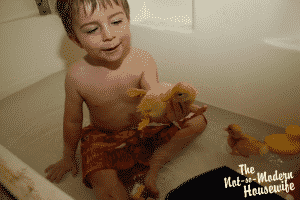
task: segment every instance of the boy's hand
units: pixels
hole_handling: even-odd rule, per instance
[[[176,122],[188,116],[191,112],[197,114],[195,115],[200,115],[207,111],[207,105],[200,107],[194,104],[191,104],[191,102],[185,100],[187,94],[183,93],[182,94],[178,93],[175,98],[172,99],[167,105],[166,110],[166,114],[165,119],[166,117],[170,123],[170,121],[172,122],[176,121]],[[170,90],[173,86],[174,88],[174,84],[166,83],[161,83],[161,87],[169,88]]]
[[[195,115],[200,115],[207,111],[207,105],[205,105],[202,107],[200,107],[194,104],[190,105],[190,103],[174,99],[167,106],[167,111],[166,116],[171,122],[176,121],[178,121],[188,116],[191,112],[197,114]]]
[[[183,102],[184,103],[179,102],[175,100],[169,104],[167,106],[165,115],[158,117],[154,118],[154,117],[151,118],[151,122],[164,123],[177,122],[182,119],[188,116],[191,112],[197,114],[195,115],[200,115],[206,112],[208,107],[209,106],[205,105],[201,107],[197,105],[194,104],[190,105],[190,106]]]
[[[46,177],[49,181],[59,183],[63,177],[67,172],[72,171],[73,177],[75,177],[78,173],[78,166],[75,160],[75,158],[73,159],[69,157],[64,157],[64,158],[60,160],[56,163],[51,165],[47,168],[45,169],[45,173],[49,173],[48,174]]]

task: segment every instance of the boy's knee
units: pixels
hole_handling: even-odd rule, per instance
[[[201,115],[197,116],[198,117],[192,119],[190,123],[190,126],[192,130],[193,133],[194,131],[194,134],[198,135],[202,133],[205,129],[207,127],[207,123],[206,119],[204,115]]]
[[[105,188],[109,189],[118,185],[119,180],[117,175],[117,171],[112,169],[107,169],[103,170],[97,171],[90,175],[89,178],[91,184],[93,188],[96,187],[101,188]]]
[[[125,189],[123,185],[120,181],[117,175],[117,171],[112,169],[108,169],[104,170],[98,171],[92,174],[89,179],[93,188],[93,191],[95,195],[98,199],[113,199],[124,200],[129,198],[128,194]]]

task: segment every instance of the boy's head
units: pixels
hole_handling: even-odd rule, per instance
[[[90,57],[100,60],[111,61],[115,61],[119,60],[130,46],[130,9],[127,0],[57,0],[56,9],[62,21],[69,38],[73,41],[80,47],[87,51]]]

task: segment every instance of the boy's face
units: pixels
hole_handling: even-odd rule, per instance
[[[80,42],[80,44],[73,40],[76,43],[82,48],[86,50],[89,55],[93,58],[98,60],[102,60],[110,62],[117,61],[122,58],[130,46],[130,40],[131,36],[130,31],[130,22],[127,18],[123,8],[117,5],[112,1],[110,2],[114,5],[111,7],[107,4],[105,9],[101,6],[96,8],[93,14],[91,14],[91,7],[86,7],[87,15],[85,15],[82,5],[75,20],[74,26],[74,30],[78,39]]]

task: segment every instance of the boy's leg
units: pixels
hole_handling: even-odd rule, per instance
[[[181,130],[178,130],[168,143],[162,146],[155,151],[149,163],[150,165],[150,170],[162,166],[171,160],[176,156],[186,147],[198,137],[205,129],[207,125],[205,117],[203,115],[199,115],[197,116],[190,118],[192,119],[187,120]]]
[[[207,126],[205,116],[201,115],[196,116],[196,117],[189,119],[181,130],[177,131],[175,135],[171,139],[168,143],[162,146],[154,152],[153,156],[149,163],[150,165],[150,169],[147,175],[146,180],[146,186],[154,193],[159,194],[155,184],[159,170],[165,164],[170,161],[180,153],[187,146],[193,141],[194,141],[196,137],[204,131]]]
[[[107,169],[105,170],[97,171],[89,176],[89,179],[93,188],[93,191],[97,199],[106,200],[130,200],[132,199],[126,191],[124,187],[118,178],[117,173],[115,170],[111,169]]]

